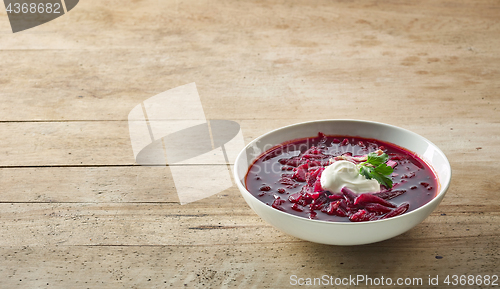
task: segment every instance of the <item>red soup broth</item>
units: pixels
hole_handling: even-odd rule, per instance
[[[417,209],[427,203],[436,196],[439,186],[437,178],[431,167],[414,153],[393,144],[379,140],[347,136],[327,136],[319,132],[318,136],[290,141],[271,148],[258,157],[249,168],[245,180],[247,190],[258,199],[272,207],[297,216],[319,220],[341,222],[377,220],[386,218]],[[391,178],[393,182],[393,188],[389,189],[382,185],[380,192],[369,193],[383,199],[391,204],[382,210],[371,210],[375,205],[354,205],[354,200],[342,193],[325,191],[320,188],[318,192],[311,194],[316,180],[315,174],[330,164],[330,159],[337,159],[360,156],[381,150],[389,156],[389,160],[394,168]]]

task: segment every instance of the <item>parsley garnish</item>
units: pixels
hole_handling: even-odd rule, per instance
[[[377,180],[381,184],[390,189],[393,183],[391,178],[389,177],[393,172],[393,168],[387,165],[386,163],[388,159],[388,154],[384,153],[380,155],[374,152],[367,154],[367,161],[362,163],[358,165],[360,174],[368,179],[373,179]]]

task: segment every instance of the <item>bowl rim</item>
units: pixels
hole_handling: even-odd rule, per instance
[[[261,203],[266,207],[281,214],[304,221],[310,221],[316,223],[331,224],[343,226],[365,226],[369,224],[374,224],[393,221],[394,220],[404,218],[409,218],[413,215],[417,214],[428,207],[439,204],[449,188],[452,176],[452,170],[449,160],[439,147],[426,138],[412,131],[396,126],[384,123],[374,121],[354,119],[324,119],[320,120],[306,121],[285,126],[272,130],[257,137],[247,144],[240,152],[237,156],[234,163],[233,174],[236,183],[241,192],[243,192]],[[422,140],[432,146],[442,156],[449,171],[449,175],[444,184],[436,173],[434,166],[430,164],[427,160],[420,155],[404,147],[399,146],[413,153],[426,162],[429,167],[431,168],[438,179],[440,190],[429,202],[409,212],[391,218],[364,222],[341,222],[321,220],[311,219],[294,215],[289,213],[278,210],[266,205],[249,192],[244,184],[239,177],[238,172],[238,164],[240,159],[249,147],[261,139],[280,130],[296,126],[305,125],[313,123],[320,123],[323,122],[343,122],[366,123],[384,126],[410,134]],[[253,159],[247,163],[252,163],[257,159]],[[245,169],[247,173],[249,167]]]

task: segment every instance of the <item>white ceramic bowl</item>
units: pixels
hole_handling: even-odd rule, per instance
[[[394,126],[370,121],[352,120],[320,120],[287,126],[270,132],[259,137],[248,144],[240,153],[235,161],[234,174],[237,185],[248,205],[263,219],[282,231],[298,238],[318,243],[336,245],[356,245],[372,243],[388,239],[403,233],[420,223],[436,208],[443,198],[449,186],[451,178],[451,168],[449,162],[443,152],[435,145],[423,137],[410,131]],[[434,169],[437,175],[440,186],[436,197],[423,206],[399,216],[382,220],[356,223],[352,222],[333,222],[307,219],[277,210],[260,201],[245,188],[244,179],[249,167],[258,156],[268,149],[283,142],[301,138],[317,136],[318,132],[322,132],[328,135],[340,135],[378,139],[398,145],[416,153]]]

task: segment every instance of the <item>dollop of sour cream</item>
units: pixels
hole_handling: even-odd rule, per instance
[[[359,170],[354,163],[343,160],[339,160],[326,167],[321,176],[320,182],[323,189],[335,193],[340,193],[343,186],[345,186],[357,193],[376,192],[380,191],[380,184],[374,179],[368,179],[359,174]]]

